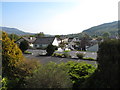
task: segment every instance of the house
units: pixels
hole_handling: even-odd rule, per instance
[[[57,46],[58,46],[58,43],[57,38],[53,37],[36,37],[38,38],[34,41],[33,46],[34,49],[43,49],[47,48],[47,46],[51,44]]]
[[[91,46],[92,46],[98,43],[98,40],[93,38],[93,39],[89,41],[90,45]]]
[[[97,52],[99,47],[98,44],[94,44],[96,45],[90,46],[88,49],[87,47],[87,51],[92,51]]]
[[[68,38],[64,36],[59,36],[61,37],[57,38],[57,40],[59,44],[63,42],[66,43],[68,43]]]
[[[74,50],[76,47],[80,47],[76,44],[79,43],[80,43],[80,39],[78,38],[69,38],[68,40],[68,44],[67,48]]]
[[[14,42],[17,43],[19,46],[22,41],[27,41],[30,47],[33,47],[33,42],[37,39],[34,37],[22,37],[16,41]]]

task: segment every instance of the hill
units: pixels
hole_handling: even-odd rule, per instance
[[[118,33],[118,21],[113,21],[115,22],[106,23],[96,26],[90,28],[85,30],[81,33],[71,34],[66,35],[64,36],[71,37],[79,37],[80,38],[81,36],[82,38],[85,33],[91,36],[96,36],[94,35],[99,36],[101,36],[104,32],[108,32],[112,35],[114,35]]]
[[[96,26],[90,28],[85,30],[81,33],[71,34],[66,35],[62,35],[62,36],[71,37],[79,37],[79,38],[83,37],[83,36],[85,33],[91,36],[97,35],[95,36],[101,36],[104,32],[108,32],[112,35],[114,35],[118,33],[118,21],[113,21],[115,22],[106,23]],[[19,35],[33,35],[33,33],[31,33],[25,32],[15,28],[1,27],[0,26],[0,30],[2,30],[8,33],[9,34],[13,33]],[[45,36],[52,36],[50,35],[46,35],[45,33]]]
[[[118,21],[114,21],[116,22],[106,23],[102,24],[97,26],[95,26],[83,31],[82,33],[85,33],[91,36],[95,35],[100,36],[105,32],[109,32],[111,35],[114,35],[118,33]]]
[[[8,34],[12,34],[13,32],[13,34],[22,35],[32,35],[34,33],[31,33],[25,32],[15,28],[2,27],[0,27],[0,30],[7,32]]]

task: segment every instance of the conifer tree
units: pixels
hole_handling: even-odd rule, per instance
[[[16,78],[17,74],[16,71],[18,70],[16,70],[18,65],[21,63],[22,63],[23,59],[23,56],[21,51],[18,47],[17,44],[16,44],[12,41],[10,40],[7,34],[8,33],[2,32],[2,64],[3,70],[2,68],[3,73],[2,71],[3,75],[3,76],[14,77],[15,76]]]

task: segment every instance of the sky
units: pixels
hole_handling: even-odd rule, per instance
[[[15,28],[19,29],[26,32],[36,33],[43,32],[46,34],[57,35],[61,35],[79,33],[88,28],[99,25],[105,23],[113,22],[118,20],[118,4],[119,0],[57,0],[59,1],[55,0],[2,0],[0,3],[0,13],[3,13],[1,14],[0,15],[0,26]]]

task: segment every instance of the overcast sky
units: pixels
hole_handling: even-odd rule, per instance
[[[79,33],[86,29],[87,29],[91,27],[105,23],[116,21],[118,20],[118,1],[120,0],[57,0],[59,1],[55,0],[10,0],[7,2],[8,0],[1,0],[6,2],[1,2],[0,5],[0,10],[2,14],[0,14],[0,20],[2,17],[2,22],[0,22],[1,26],[9,27],[13,28],[17,28],[23,31],[27,32],[36,33],[43,32],[46,34],[56,35],[57,34],[66,34]],[[14,2],[16,1],[22,1],[20,2]]]

